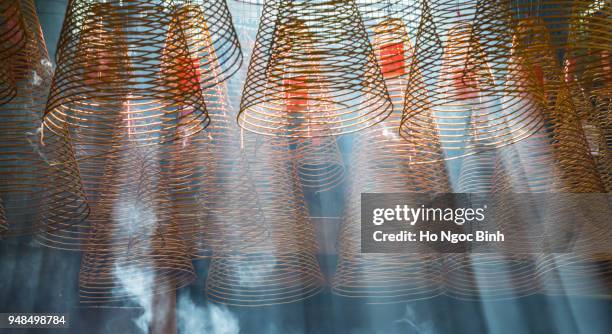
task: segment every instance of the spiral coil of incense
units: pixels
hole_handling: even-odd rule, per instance
[[[209,121],[199,84],[198,72],[193,65],[186,65],[184,59],[194,57],[183,34],[169,34],[170,26],[177,14],[169,0],[156,3],[140,0],[130,0],[118,2],[102,2],[95,0],[70,0],[59,42],[56,59],[57,65],[44,117],[44,124],[48,131],[57,132],[64,127],[68,128],[73,142],[84,149],[97,146],[100,150],[94,155],[103,155],[114,149],[111,137],[119,115],[123,120],[122,128],[129,128],[130,135],[127,140],[143,146],[183,139],[199,132],[207,126]],[[134,106],[128,111],[124,109],[124,105]]]
[[[201,88],[206,88],[217,83],[222,82],[234,75],[242,65],[243,57],[239,40],[233,24],[231,15],[226,0],[174,0],[172,4],[176,5],[175,23],[180,26],[185,38],[188,42],[188,47],[191,53],[201,60],[206,58],[210,61],[201,63],[199,68]],[[202,78],[212,78],[206,81]]]
[[[384,78],[387,79],[402,76],[407,77],[407,67],[403,71],[398,69],[410,64],[410,60],[412,56],[404,47],[406,43],[411,43],[407,36],[416,27],[419,10],[418,2],[413,1],[395,0],[386,0],[382,1],[374,0],[355,0],[356,3],[369,36],[380,66]],[[388,87],[390,95],[392,88]]]
[[[502,231],[505,242],[487,252],[474,252],[459,254],[447,254],[444,259],[444,265],[446,294],[453,297],[463,299],[501,299],[529,295],[539,291],[539,286],[532,281],[536,276],[535,266],[528,256],[520,254],[523,249],[515,249],[507,246],[506,241],[512,242],[512,236],[508,235],[509,227]],[[494,178],[506,169],[498,169],[496,163],[501,152],[497,149],[481,148],[475,143],[466,156],[462,157],[457,184],[457,193],[467,193],[486,194],[489,198],[500,181]],[[493,208],[489,208],[486,222],[488,231],[499,229],[498,212],[492,212]],[[477,207],[485,205],[474,202],[472,206]],[[530,137],[520,142],[532,139]]]
[[[321,192],[333,189],[344,181],[345,175],[345,169],[336,138],[332,137],[322,137],[320,138],[302,138],[298,139],[295,147],[297,162],[297,170],[302,187],[306,190],[313,190],[317,192]]]
[[[332,284],[333,292],[342,296],[363,298],[370,302],[383,303],[408,301],[432,297],[444,293],[441,256],[431,251],[416,251],[412,254],[362,254],[360,248],[360,219],[359,196],[363,192],[448,192],[450,188],[446,172],[437,132],[433,123],[420,123],[421,142],[414,135],[411,140],[405,140],[397,134],[397,127],[400,122],[408,71],[413,51],[405,24],[401,20],[389,19],[374,27],[373,44],[376,56],[396,111],[385,121],[360,133],[356,143],[360,150],[352,165],[351,184],[339,241],[340,260]]]
[[[263,226],[264,218],[258,205],[254,187],[249,174],[247,162],[241,149],[236,125],[230,123],[228,95],[222,72],[224,68],[220,60],[228,55],[219,55],[215,47],[214,35],[206,30],[198,30],[197,33],[188,33],[185,37],[189,46],[197,46],[197,50],[190,56],[180,60],[186,68],[193,66],[198,74],[202,88],[203,97],[213,123],[204,131],[190,137],[168,143],[162,146],[164,163],[163,174],[168,179],[172,204],[173,216],[190,248],[192,255],[199,258],[213,256],[217,253],[236,251],[254,243],[262,241],[265,230]],[[168,32],[169,37],[180,33],[180,28],[186,26],[195,15],[188,12],[177,15]],[[193,7],[180,7],[179,11],[193,11]],[[205,26],[201,23],[196,27],[201,28]],[[179,133],[183,125],[179,123]]]
[[[258,243],[265,242],[266,234],[265,220],[245,154],[241,147],[240,139],[235,121],[229,114],[230,107],[225,101],[227,96],[224,83],[204,91],[212,124],[203,132],[191,138],[186,144],[174,143],[169,160],[169,167],[174,199],[173,204],[174,216],[184,236],[192,247],[193,257],[202,258],[240,251]]]
[[[413,144],[402,139],[395,131],[402,115],[398,110],[383,122],[360,133],[355,145],[360,148],[351,164],[352,169],[349,175],[350,186],[345,208],[345,219],[341,228],[338,244],[339,259],[336,272],[332,282],[333,292],[341,296],[362,298],[374,303],[401,302],[433,297],[444,292],[442,273],[442,262],[439,254],[432,250],[415,250],[410,254],[371,254],[361,253],[361,223],[360,194],[365,192],[378,193],[403,193],[408,192],[425,193],[448,192],[450,187],[444,164],[441,160],[442,154],[434,127],[428,130],[430,150],[416,150]]]
[[[612,6],[609,1],[601,0],[563,0],[559,1],[545,0],[534,2],[518,2],[506,0],[490,2],[491,6],[510,11],[508,17],[515,26],[525,20],[540,20],[545,23],[546,28],[549,32],[550,45],[540,44],[540,47],[549,49],[557,55],[554,60],[555,66],[561,67],[566,59],[574,64],[572,72],[576,77],[581,86],[588,90],[593,83],[593,79],[588,73],[598,68],[601,64],[602,57],[608,57],[611,51],[612,31],[608,28],[612,18]]]
[[[40,132],[41,120],[50,83],[51,67],[33,0],[20,0],[20,12],[26,25],[27,40],[24,46],[7,60],[15,80],[16,93],[13,99],[0,107],[0,196],[3,200],[8,226],[8,235],[20,235],[38,233],[42,230],[56,230],[71,225],[82,223],[87,216],[88,210],[73,152],[69,142],[64,137],[51,134],[45,135]]]
[[[574,83],[568,80],[569,73],[554,65],[554,49],[546,27],[534,20],[529,20],[531,35],[539,37],[521,45],[522,50],[517,53],[517,66],[529,66],[540,69],[541,74],[536,82],[537,88],[525,94],[525,98],[538,99],[545,98],[546,104],[539,113],[546,125],[529,138],[502,149],[498,161],[498,170],[494,176],[495,192],[500,195],[501,211],[497,217],[513,234],[507,237],[512,241],[507,244],[510,249],[543,253],[532,260],[540,291],[551,294],[557,294],[567,290],[579,294],[596,293],[603,290],[591,280],[597,276],[598,269],[609,268],[608,263],[593,261],[593,254],[598,254],[592,248],[605,243],[607,231],[591,223],[601,220],[575,214],[583,204],[559,201],[555,205],[529,208],[519,204],[518,198],[512,198],[518,193],[531,193],[535,196],[544,196],[557,193],[562,194],[598,193],[604,191],[604,186],[597,172],[597,167],[592,156],[593,151],[584,132],[585,128],[578,116],[593,115],[591,110],[576,111],[580,106],[578,96],[572,94],[575,90]],[[550,250],[541,250],[542,245],[554,244],[560,236],[571,235],[580,235],[580,240],[572,242],[572,252],[567,254],[556,254]],[[605,204],[595,200],[588,204],[593,207],[593,212],[607,212],[604,208]],[[515,212],[517,207],[522,207],[522,212]],[[541,221],[533,221],[534,217],[540,217]],[[521,232],[532,230],[536,233]],[[566,222],[571,218],[571,223]]]
[[[528,138],[496,150],[490,150],[463,158],[463,163],[459,179],[459,192],[493,192],[498,211],[494,214],[496,224],[504,227],[506,240],[497,253],[465,255],[451,255],[447,256],[449,293],[464,298],[505,298],[531,294],[545,291],[550,292],[550,278],[544,277],[557,270],[550,266],[554,261],[535,259],[528,253],[540,253],[549,251],[541,247],[561,235],[561,228],[569,228],[557,223],[569,216],[572,209],[565,203],[546,207],[546,212],[541,212],[544,208],[528,207],[520,202],[520,196],[524,197],[525,193],[578,192],[597,192],[602,189],[586,144],[579,121],[571,108],[570,100],[562,86],[552,86],[544,85],[545,89],[536,94],[546,95],[550,105],[541,109],[541,117],[546,120],[546,126]],[[545,78],[554,78],[556,74],[544,72]],[[576,220],[577,225],[583,225],[580,220]],[[531,98],[528,93],[524,98]]]
[[[265,3],[243,93],[238,120],[241,127],[248,131],[267,135],[293,137],[310,137],[336,135],[361,130],[382,121],[393,110],[379,69],[376,65],[373,53],[354,1],[340,1],[302,0],[286,1],[274,0]],[[322,113],[320,106],[323,102],[333,107]]]
[[[15,96],[16,92],[15,84],[12,71],[10,58],[24,47],[29,36],[27,30],[28,28],[23,15],[20,0],[2,0],[0,3],[0,59],[2,63],[0,66],[0,105],[9,102]]]
[[[128,148],[116,153],[116,156],[104,171],[105,179],[110,180],[107,191],[101,194],[94,208],[91,219],[91,236],[85,244],[79,280],[80,284],[80,295],[82,303],[99,303],[104,304],[128,299],[137,295],[152,295],[170,289],[177,289],[192,282],[195,276],[188,250],[180,236],[179,228],[172,218],[167,184],[161,176],[160,152],[154,147],[144,148]]]
[[[262,143],[249,138],[244,145],[258,145],[247,150],[253,154],[249,156],[250,165],[261,205],[266,218],[268,236],[265,241],[241,251],[212,259],[206,284],[207,297],[211,300],[226,304],[244,306],[256,306],[287,303],[305,299],[322,290],[323,278],[315,255],[317,247],[313,226],[309,221],[302,191],[297,175],[295,163],[290,157],[289,145],[286,138],[265,138]]]
[[[495,23],[499,20],[506,21],[483,1],[474,0],[460,3],[444,0],[422,1],[420,20],[414,42],[414,55],[409,72],[418,74],[410,77],[406,92],[400,134],[409,141],[418,131],[419,123],[417,118],[425,109],[431,113],[431,122],[435,123],[440,135],[440,142],[448,159],[469,154],[470,147],[477,144],[484,148],[496,148],[520,140],[530,135],[542,126],[541,120],[532,115],[541,105],[541,101],[523,101],[519,88],[525,83],[512,81],[512,76],[508,75],[511,69],[510,57],[512,50],[512,34]],[[479,137],[473,138],[475,131]],[[528,73],[530,79],[534,73]],[[488,24],[480,24],[481,20]],[[406,133],[406,129],[414,130]]]

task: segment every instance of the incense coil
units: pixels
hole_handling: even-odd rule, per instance
[[[296,148],[297,170],[302,187],[306,190],[314,190],[317,192],[327,191],[336,187],[344,181],[345,175],[345,168],[336,139],[333,137],[325,137],[321,138],[306,138],[297,140]]]
[[[591,71],[598,71],[602,55],[609,54],[612,50],[610,46],[612,39],[612,33],[608,27],[612,19],[612,6],[605,1],[569,0],[558,1],[546,0],[535,3],[515,3],[508,1],[499,2],[504,6],[511,9],[511,15],[508,15],[516,25],[516,20],[537,18],[543,22],[547,22],[546,26],[549,31],[550,46],[555,53],[564,52],[564,59],[576,64],[572,69],[572,74],[576,76],[579,83],[589,91],[594,79],[587,74]],[[558,57],[554,63],[558,68],[563,65]],[[549,48],[549,46],[542,45],[542,47]]]
[[[200,89],[198,74],[194,65],[185,63],[183,59],[191,59],[192,54],[183,35],[169,29],[175,15],[168,1],[156,5],[146,1],[132,0],[119,3],[103,3],[92,0],[72,0],[69,4],[58,47],[57,65],[44,117],[44,125],[49,131],[56,132],[66,126],[74,143],[83,147],[102,146],[114,150],[110,133],[114,127],[129,128],[130,136],[126,139],[141,146],[152,145],[188,137],[199,132],[206,127],[209,121]],[[123,124],[117,125],[117,117],[123,118]],[[125,105],[133,106],[131,110],[125,110]],[[109,153],[101,151],[96,154],[101,155]]]
[[[110,303],[131,298],[136,295],[161,293],[167,289],[177,289],[192,282],[195,277],[188,250],[180,236],[178,226],[172,221],[167,184],[162,177],[159,153],[156,148],[135,148],[127,147],[115,156],[104,172],[105,179],[114,181],[109,183],[107,191],[100,195],[91,218],[91,236],[84,245],[84,252],[79,280],[81,301],[85,303]]]
[[[440,148],[435,128],[429,128],[428,137],[429,150],[415,150],[413,143],[403,140],[395,130],[401,117],[400,112],[395,112],[385,121],[362,132],[355,145],[360,148],[351,164],[350,186],[345,207],[345,218],[342,225],[338,242],[338,250],[339,258],[335,275],[332,281],[332,290],[335,294],[352,298],[365,298],[368,302],[379,303],[403,302],[433,297],[444,293],[441,256],[432,249],[416,249],[410,254],[369,254],[361,253],[360,204],[360,195],[365,192],[376,193],[425,193],[448,192],[450,187],[444,164],[441,159],[443,153]],[[422,162],[439,161],[432,163]]]
[[[495,191],[500,194],[501,212],[496,214],[501,223],[512,228],[505,229],[514,233],[507,236],[511,241],[505,244],[510,248],[526,252],[542,253],[535,260],[534,266],[541,291],[550,294],[558,294],[568,289],[577,294],[589,294],[600,289],[586,282],[595,276],[597,264],[593,263],[593,256],[598,257],[599,252],[593,248],[605,243],[607,231],[592,224],[590,220],[599,221],[591,217],[576,216],[573,212],[580,212],[585,203],[558,201],[544,209],[539,207],[527,208],[512,198],[513,194],[530,193],[535,196],[558,193],[566,193],[603,192],[603,185],[598,176],[582,126],[574,110],[575,105],[569,95],[569,88],[561,86],[555,87],[543,92],[551,101],[542,111],[547,125],[529,138],[504,148],[498,159],[499,169],[494,177]],[[572,242],[572,254],[557,254],[541,247],[565,235],[569,236],[580,235],[579,243]],[[560,269],[580,278],[570,281],[556,276]],[[595,208],[602,203],[592,201],[587,204],[593,208],[592,212],[607,212],[601,208]],[[544,77],[558,80],[561,73],[544,72]],[[534,222],[535,226],[526,226],[520,229],[514,228],[515,224],[525,225],[530,223],[535,217],[541,217]],[[518,230],[531,231],[523,233],[518,239],[514,234],[522,232]],[[524,212],[516,213],[515,207],[521,207]],[[566,264],[556,263],[558,259]]]
[[[431,113],[430,122],[435,123],[440,134],[440,142],[448,159],[463,156],[471,147],[496,148],[526,138],[542,126],[541,120],[532,115],[541,107],[542,100],[526,101],[522,98],[521,88],[525,85],[521,81],[515,82],[509,73],[513,70],[510,60],[512,49],[512,33],[493,24],[479,24],[481,19],[487,21],[503,20],[503,16],[486,19],[486,15],[497,12],[480,1],[470,1],[459,4],[451,1],[422,1],[420,22],[416,33],[414,55],[409,72],[417,74],[411,76],[407,87],[400,134],[408,140],[412,134],[403,129],[418,128],[419,124],[415,120],[425,109]],[[531,78],[534,74],[529,72],[526,77]]]
[[[212,259],[206,284],[207,297],[214,301],[232,305],[251,306],[289,303],[308,298],[322,290],[323,279],[316,257],[317,244],[312,225],[309,221],[302,191],[297,176],[295,163],[290,157],[288,141],[282,138],[267,139],[260,145],[247,151],[253,154],[248,156],[260,203],[266,218],[268,236],[266,240],[241,251]],[[255,141],[249,137],[245,145],[253,145]]]
[[[181,29],[186,30],[185,38],[191,49],[198,47],[193,55],[180,60],[185,67],[194,66],[199,78],[203,97],[213,123],[204,131],[190,137],[168,143],[163,146],[164,176],[168,179],[174,219],[181,228],[181,233],[188,244],[194,257],[203,258],[239,250],[253,243],[260,242],[265,231],[263,224],[264,220],[250,176],[247,163],[238,141],[238,133],[230,121],[227,91],[221,60],[227,57],[224,50],[215,48],[214,34],[207,30],[205,22],[201,22],[201,10],[192,5],[179,6],[178,13],[170,28],[169,35],[181,33]]]
[[[45,104],[51,77],[51,66],[33,1],[29,0],[21,0],[20,5],[20,12],[26,25],[25,33],[28,37],[25,45],[16,53],[9,58],[8,63],[15,80],[16,93],[13,99],[0,107],[0,152],[0,196],[3,200],[8,226],[8,235],[17,235],[32,234],[46,230],[55,230],[84,221],[88,213],[88,209],[70,143],[61,137],[40,132],[41,122],[40,118]]]
[[[407,68],[410,63],[413,51],[409,35],[415,27],[419,12],[419,8],[416,2],[409,2],[401,0],[388,0],[384,1],[368,0],[355,0],[356,3],[369,36],[384,78],[388,79],[401,76],[406,78],[408,75]],[[405,48],[403,44],[410,44],[409,49]],[[388,87],[390,95],[392,89]]]
[[[200,60],[199,69],[200,85],[203,89],[224,81],[234,75],[241,68],[243,57],[239,40],[233,24],[231,14],[225,0],[206,1],[202,0],[175,0],[175,15],[171,24],[180,27],[185,38],[188,42],[188,48],[193,56]]]
[[[511,228],[505,227],[503,237],[509,241],[489,253],[479,253],[477,249],[473,252],[458,254],[447,254],[445,258],[444,273],[447,295],[461,299],[502,299],[529,295],[538,292],[540,288],[535,280],[537,276],[535,267],[529,256],[522,255],[524,248],[515,248],[507,245],[512,243]],[[457,192],[464,193],[488,194],[489,198],[499,198],[494,196],[501,180],[497,178],[507,170],[498,166],[499,162],[500,149],[474,148],[462,159],[457,184]],[[487,215],[494,220],[487,220],[487,230],[493,230],[502,228],[497,218],[501,214],[496,211]],[[511,203],[509,198],[502,199]],[[531,137],[519,142],[522,143]],[[479,206],[476,202],[473,206]]]
[[[589,79],[591,85],[587,91],[589,95],[589,99],[590,113],[583,113],[582,117],[583,125],[588,140],[591,147],[591,151],[597,163],[601,178],[605,185],[607,193],[612,191],[612,154],[610,153],[612,140],[612,76],[610,72],[612,68],[612,60],[610,52],[606,53],[602,52],[600,65],[585,74]]]
[[[264,217],[245,154],[240,145],[237,126],[228,113],[229,106],[225,102],[226,94],[224,84],[220,84],[204,92],[213,123],[202,133],[194,137],[185,146],[176,148],[170,161],[176,166],[173,175],[173,195],[184,199],[180,202],[173,200],[173,207],[176,213],[175,218],[186,238],[190,239],[193,246],[192,253],[195,258],[217,257],[227,253],[238,252],[264,241],[267,236]],[[176,174],[176,168],[183,169],[183,173]],[[200,188],[194,189],[196,185]]]
[[[353,0],[329,3],[317,0],[281,1],[268,1],[264,6],[262,17],[243,93],[238,120],[241,127],[248,131],[267,135],[293,137],[310,137],[336,135],[361,130],[382,121],[391,111],[392,107],[379,70],[375,65],[372,50]],[[323,113],[320,107],[321,103],[328,104],[332,107]]]
[[[10,58],[24,47],[28,38],[27,30],[27,26],[22,15],[21,4],[19,0],[4,0],[0,2],[0,60],[2,60],[2,65],[0,65],[0,105],[9,102],[16,94],[15,84],[12,71]]]

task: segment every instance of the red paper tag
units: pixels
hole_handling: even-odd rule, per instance
[[[199,82],[201,78],[201,74],[199,66],[199,60],[191,57],[183,55],[179,55],[174,61],[177,67],[176,77],[178,85],[178,89],[182,92],[188,93],[191,92],[197,92],[200,88]]]
[[[397,43],[390,43],[381,45],[379,52],[379,61],[381,68],[382,73],[385,78],[399,76],[405,74],[405,57],[404,42],[399,42]]]

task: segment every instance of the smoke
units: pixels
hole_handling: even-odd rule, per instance
[[[203,306],[196,305],[188,295],[179,299],[177,309],[177,316],[179,333],[184,334],[199,333],[222,334],[236,334],[240,332],[240,328],[238,320],[236,316],[224,306],[220,305],[210,304]]]
[[[44,146],[44,137],[43,126],[42,124],[34,133],[30,132],[25,132],[26,139],[33,150],[47,165],[52,165],[43,151],[41,150],[41,146]]]
[[[266,259],[258,259],[257,261],[251,260],[247,262],[240,263],[237,268],[239,285],[242,287],[254,287],[266,284],[265,280],[270,277],[270,273],[276,269],[277,261],[273,254],[266,254]]]
[[[122,292],[131,295],[133,301],[143,308],[144,312],[137,318],[133,320],[143,334],[147,334],[149,330],[149,325],[153,317],[152,309],[153,303],[153,296],[151,295],[150,288],[153,283],[153,279],[152,274],[143,272],[135,268],[123,266],[117,264],[114,270],[114,274],[121,284]]]
[[[409,330],[405,333],[426,334],[435,333],[434,328],[434,323],[430,320],[419,320],[414,309],[410,305],[406,305],[405,313],[401,319],[395,320],[395,323],[399,325],[403,325]]]
[[[152,263],[147,261],[147,257],[151,255],[151,238],[154,238],[154,230],[149,227],[157,225],[158,219],[155,205],[147,205],[141,200],[142,192],[149,189],[143,189],[141,184],[137,183],[125,185],[127,194],[116,200],[113,210],[113,221],[115,237],[119,243],[124,243],[126,234],[129,238],[125,254],[119,254],[119,258],[128,257],[127,261],[122,261],[115,263],[114,274],[119,284],[114,293],[122,296],[129,295],[133,303],[135,303],[145,311],[133,321],[144,334],[148,333],[153,316],[153,292],[155,281],[155,272],[149,267]],[[141,169],[123,171],[129,173],[133,180],[138,180],[146,171]],[[128,151],[123,158],[128,158]],[[162,310],[155,310],[160,314]],[[126,189],[134,186],[134,189]]]

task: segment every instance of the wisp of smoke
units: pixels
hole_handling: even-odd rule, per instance
[[[180,298],[178,302],[177,311],[177,317],[179,325],[179,333],[200,333],[223,334],[236,334],[240,332],[239,322],[236,316],[224,306],[220,305],[210,304],[203,306],[196,305],[190,297],[186,296],[185,298]]]

